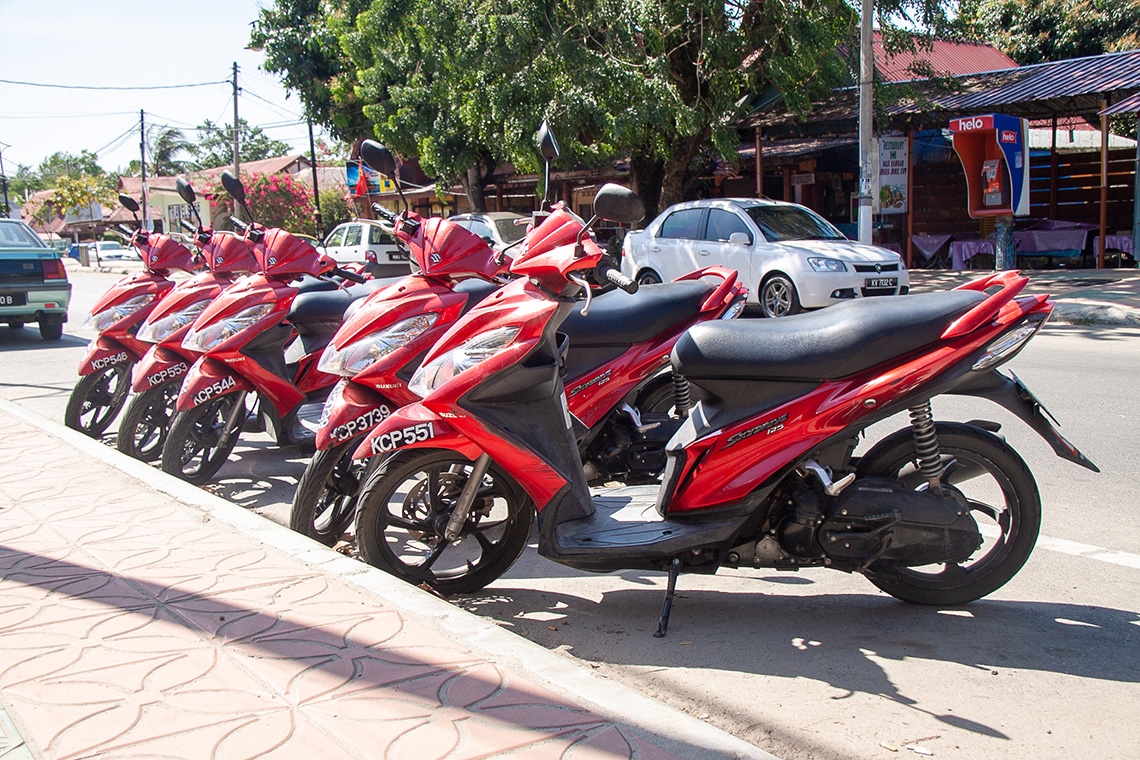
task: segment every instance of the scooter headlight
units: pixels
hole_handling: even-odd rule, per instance
[[[102,332],[121,319],[136,312],[154,300],[156,294],[150,293],[134,297],[112,307],[90,315],[84,323],[83,327],[93,327],[97,332]]]
[[[418,315],[401,321],[383,330],[370,334],[339,349],[331,343],[326,347],[318,364],[318,369],[323,372],[348,377],[353,376],[386,355],[411,342],[430,328],[438,319],[438,313],[432,312]]]
[[[409,383],[409,390],[422,398],[428,395],[458,375],[501,351],[511,343],[521,329],[517,326],[509,326],[495,329],[480,335],[422,365],[416,372]]]
[[[149,318],[139,330],[136,337],[141,341],[152,343],[159,343],[184,326],[193,322],[206,307],[209,301],[203,300],[178,311],[174,312],[152,322]]]
[[[232,316],[216,321],[197,329],[192,328],[184,338],[181,345],[188,350],[203,353],[207,352],[226,340],[254,324],[274,310],[275,304],[269,303],[264,303],[245,309]]]

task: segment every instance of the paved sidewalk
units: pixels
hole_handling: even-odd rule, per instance
[[[576,760],[773,757],[737,739],[424,593],[0,399],[0,758],[7,760],[86,758],[355,758],[564,758]]]

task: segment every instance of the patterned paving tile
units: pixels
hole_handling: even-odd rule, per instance
[[[21,462],[0,472],[0,696],[23,735],[18,747],[48,760],[171,758],[283,758],[424,760],[498,757],[603,760],[670,757],[616,725],[488,662],[464,647],[289,556],[281,554],[105,465],[59,450],[67,445],[0,412],[0,462]],[[7,737],[0,712],[0,754]]]

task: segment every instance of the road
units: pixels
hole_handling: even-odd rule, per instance
[[[824,570],[785,573],[734,570],[711,576],[682,576],[668,638],[653,639],[665,585],[661,574],[592,575],[568,570],[527,552],[511,571],[481,594],[453,600],[456,604],[716,724],[788,760],[922,757],[924,750],[939,758],[993,758],[1132,757],[1140,747],[1133,722],[1140,706],[1140,555],[1139,494],[1131,482],[1137,461],[1134,429],[1140,417],[1140,331],[1131,328],[1049,326],[1009,365],[1061,420],[1063,432],[1103,469],[1099,475],[1062,461],[1024,425],[987,401],[936,399],[935,412],[940,419],[995,419],[1037,477],[1044,508],[1042,540],[1020,575],[991,597],[958,609],[922,608],[894,601],[861,578]],[[63,342],[46,345],[35,330],[0,330],[0,395],[59,422],[90,334],[78,328],[88,308],[115,276],[71,270],[76,293]],[[288,505],[305,460],[283,455],[262,438],[240,446],[212,490],[279,523],[287,521]],[[892,419],[871,430],[871,441],[906,423]]]

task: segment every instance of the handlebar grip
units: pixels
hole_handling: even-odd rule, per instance
[[[391,222],[395,221],[397,217],[395,213],[375,201],[371,205],[372,210],[379,215]]]
[[[338,267],[334,267],[331,271],[333,274],[356,283],[361,284],[366,282],[367,279],[353,272],[342,269]]]
[[[197,227],[191,223],[187,220],[181,218],[180,224],[183,228],[192,233],[197,233]]]
[[[243,232],[249,228],[249,225],[240,219],[235,216],[230,215],[229,219],[235,226],[238,230]]]
[[[604,265],[599,268],[602,275],[610,282],[620,289],[632,295],[638,291],[639,285],[636,281],[628,277],[612,266]]]
[[[131,229],[131,228],[124,224],[119,224],[118,227],[121,231],[129,237],[133,236],[135,230]]]

